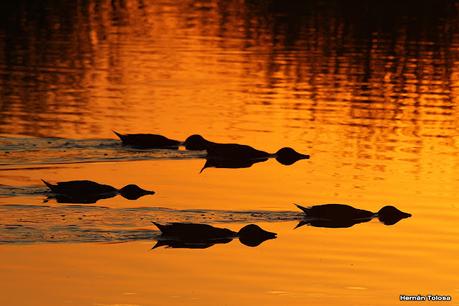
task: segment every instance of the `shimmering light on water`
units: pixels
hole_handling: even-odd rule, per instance
[[[400,294],[457,294],[458,250],[458,155],[459,37],[458,2],[453,0],[389,1],[227,1],[80,1],[43,3],[18,0],[0,3],[0,222],[2,292],[0,304],[21,305],[38,300],[47,305],[83,305],[217,304],[223,299],[232,305],[250,304],[345,305],[393,305]],[[132,150],[120,146],[111,130],[127,133],[150,132],[181,140],[196,132],[214,141],[244,143],[272,153],[287,145],[312,156],[288,167],[271,160],[242,169],[209,168],[199,173],[205,162],[201,152]],[[160,249],[147,253],[157,233],[150,221],[214,222],[236,230],[244,222],[264,222],[262,226],[280,233],[278,238],[252,250],[234,242],[202,250]],[[414,216],[390,227],[373,221],[346,229],[300,228],[294,231],[295,203],[307,205],[323,203],[347,203],[373,212],[390,203]],[[71,206],[48,199],[40,179],[55,181],[89,179],[121,187],[132,182],[155,190],[157,194],[131,202],[119,196],[84,206]],[[90,241],[130,243],[113,245],[82,243]],[[31,292],[29,301],[22,292]],[[89,287],[87,279],[97,280]]]

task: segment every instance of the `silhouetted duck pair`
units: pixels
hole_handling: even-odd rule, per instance
[[[269,158],[274,158],[283,165],[290,165],[301,159],[309,159],[309,155],[296,152],[294,149],[287,147],[282,148],[275,153],[270,153],[255,149],[251,146],[238,144],[225,144],[212,142],[207,140],[200,135],[193,135],[188,137],[183,143],[179,141],[167,138],[161,135],[151,134],[127,134],[125,135],[114,132],[120,139],[124,145],[140,148],[153,148],[178,149],[181,144],[188,150],[206,150],[207,154],[206,158],[209,162],[203,169],[209,167],[234,168],[243,168],[248,167],[257,162],[265,161]]]
[[[161,235],[158,239],[158,243],[152,248],[157,248],[161,246],[167,246],[173,248],[199,248],[197,249],[207,248],[216,244],[222,244],[230,242],[234,239],[238,238],[241,243],[247,246],[256,247],[266,240],[276,238],[276,233],[269,232],[264,230],[257,225],[253,224],[246,225],[237,232],[224,228],[219,228],[205,224],[183,223],[169,223],[164,225],[154,222],[153,222],[161,232]]]
[[[107,185],[87,180],[79,180],[63,182],[59,182],[56,184],[52,184],[44,180],[41,181],[49,188],[54,195],[53,197],[60,203],[82,203],[89,204],[94,203],[101,199],[110,198],[119,194],[129,200],[136,200],[145,195],[152,195],[156,192],[143,189],[136,185],[132,184],[127,185],[120,189]]]
[[[299,227],[304,225],[308,225],[316,227],[341,228],[350,227],[356,224],[370,221],[374,218],[378,218],[380,222],[386,225],[392,225],[405,218],[411,217],[411,214],[403,212],[393,206],[385,206],[375,213],[370,211],[355,208],[351,206],[343,204],[328,204],[305,207],[295,204],[304,212],[304,219],[296,226]]]

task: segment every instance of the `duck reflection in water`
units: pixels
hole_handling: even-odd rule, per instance
[[[120,139],[123,145],[141,149],[170,149],[177,150],[182,142],[176,140],[170,139],[164,136],[155,134],[121,134],[115,131],[113,131]]]
[[[206,163],[203,168],[203,169],[211,167],[222,168],[246,168],[251,167],[254,163],[263,162],[271,158],[275,158],[280,163],[284,165],[292,165],[297,161],[303,159],[310,159],[309,155],[296,152],[294,149],[287,147],[282,148],[275,153],[270,153],[256,149],[248,145],[234,144],[222,144],[209,141],[199,135],[192,135],[185,140],[184,145],[187,150],[206,150],[207,152]]]
[[[211,159],[207,158],[205,163],[203,167],[200,172],[201,174],[205,169],[210,168],[224,168],[228,169],[247,168],[251,167],[253,164],[266,161],[269,159],[267,158],[255,160],[231,160],[215,159]]]
[[[120,189],[117,189],[109,185],[101,184],[87,180],[79,180],[63,182],[59,182],[56,184],[52,184],[44,180],[42,180],[47,187],[51,190],[52,194],[47,199],[53,198],[56,199],[58,203],[72,203],[91,204],[95,203],[99,200],[113,197],[119,194],[129,200],[136,200],[145,195],[152,195],[156,192],[148,190],[145,190],[133,184],[127,185]]]
[[[355,208],[351,206],[343,204],[325,204],[316,206],[306,207],[295,205],[304,212],[304,219],[295,228],[305,225],[308,225],[316,227],[339,228],[344,228],[351,227],[356,224],[370,221],[374,218],[378,218],[380,222],[386,225],[391,225],[395,224],[401,220],[412,216],[411,214],[403,212],[393,206],[385,206],[375,213],[370,211]]]
[[[238,238],[241,243],[247,246],[255,247],[267,240],[276,238],[278,234],[266,231],[254,224],[246,225],[237,232],[224,228],[219,228],[205,224],[183,223],[171,223],[162,225],[155,222],[154,223],[161,232],[157,242],[153,249],[158,247],[165,246],[172,248],[185,248],[202,249],[210,247],[216,244],[224,244],[232,241],[233,239]]]

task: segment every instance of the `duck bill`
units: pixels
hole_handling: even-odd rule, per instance
[[[412,215],[408,213],[401,212],[400,214],[387,216],[380,216],[378,217],[379,221],[388,226],[393,225],[397,223],[403,219],[411,217]]]
[[[309,159],[309,155],[299,154],[298,152],[298,155],[291,157],[283,157],[277,156],[276,159],[279,163],[287,166],[291,165],[295,163],[300,160],[305,159]]]
[[[132,193],[124,192],[120,192],[120,195],[125,198],[129,200],[136,200],[146,195],[152,195],[156,193],[154,191],[144,190],[143,189],[138,192]]]
[[[277,234],[272,232],[264,231],[263,236],[267,239],[273,239],[277,238]]]
[[[250,247],[256,247],[263,243],[263,242],[267,240],[276,239],[278,234],[266,231],[264,231],[255,237],[239,237],[239,241],[243,244]]]

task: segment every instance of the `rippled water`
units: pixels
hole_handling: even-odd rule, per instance
[[[1,272],[2,284],[1,305],[31,305],[31,301],[49,305],[86,305],[221,304],[222,298],[230,304],[303,305],[305,300],[317,305],[394,305],[400,294],[459,294],[455,280],[458,270],[458,157],[459,35],[458,0],[438,0],[369,2],[361,0],[339,1],[215,0],[146,1],[124,0],[107,1],[33,2],[20,0],[0,2],[0,226]],[[242,169],[204,168],[204,153],[179,150],[138,150],[121,146],[112,130],[123,133],[152,132],[183,141],[189,135],[198,133],[213,141],[244,143],[272,153],[287,145],[312,157],[286,167],[271,160]],[[181,221],[204,222],[235,229],[246,223],[257,223],[279,233],[278,238],[251,250],[235,243],[204,250],[155,250],[154,257],[143,253],[159,234],[151,222]],[[373,212],[390,203],[414,216],[389,227],[373,221],[346,229],[304,227],[292,230],[299,215],[292,204],[347,203]],[[80,205],[61,203],[50,197],[40,179],[55,182],[87,178],[119,188],[132,182],[157,193],[132,202],[120,196]],[[88,287],[86,279],[105,280]],[[99,242],[130,242],[123,245],[103,244]],[[30,298],[18,292],[30,292]]]
[[[21,138],[5,137],[0,139],[0,169],[8,170],[16,167],[37,165],[56,164],[88,163],[93,162],[132,161],[146,160],[171,159],[201,158],[205,157],[205,152],[198,151],[158,150],[143,150],[126,147],[121,146],[119,141],[111,139],[86,139],[42,138],[31,137],[27,138]]]

